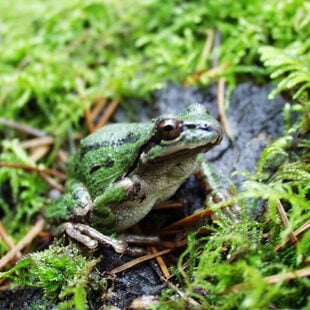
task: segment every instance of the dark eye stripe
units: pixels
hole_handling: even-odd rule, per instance
[[[184,124],[185,130],[186,128],[189,129],[199,129],[207,131],[211,131],[213,130],[211,126],[209,124],[205,123],[186,123],[188,124]]]
[[[90,169],[90,172],[91,174],[98,170],[98,169],[102,167],[102,165],[97,163],[96,163],[92,165]]]

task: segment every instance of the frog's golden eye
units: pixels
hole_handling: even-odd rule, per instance
[[[157,126],[157,131],[161,139],[166,140],[173,140],[177,138],[181,134],[182,130],[182,122],[176,119],[167,119],[160,121]]]

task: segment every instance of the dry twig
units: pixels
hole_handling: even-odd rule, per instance
[[[225,80],[224,78],[220,78],[218,82],[217,91],[217,99],[218,109],[221,121],[225,131],[230,140],[233,140],[234,138],[227,119],[225,109]]]
[[[161,256],[160,256],[155,257],[155,258],[159,266],[159,267],[164,275],[170,274],[169,273],[168,269],[164,261]],[[137,224],[133,226],[132,229],[133,230],[135,234],[141,235],[142,234],[140,226]],[[148,250],[152,253],[158,253],[158,251],[156,247],[154,246],[148,246]]]
[[[264,281],[268,284],[274,284],[279,282],[292,280],[295,279],[302,277],[309,277],[310,275],[310,267],[306,267],[306,268],[301,269],[290,272],[285,273],[266,277],[265,276]],[[222,294],[225,294],[239,291],[244,288],[246,284],[244,283],[240,283],[235,285],[234,285],[226,289]]]
[[[31,152],[30,157],[34,162],[36,162],[40,160],[41,158],[47,154],[50,148],[50,147],[46,145],[42,145],[42,146],[37,147]]]
[[[202,71],[206,66],[206,62],[209,56],[213,45],[215,34],[215,30],[213,29],[208,29],[207,32],[206,38],[202,53],[200,59],[198,63],[195,71],[198,72]]]
[[[86,121],[87,126],[90,133],[91,133],[95,131],[95,126],[93,122],[92,115],[90,109],[85,109],[84,113]]]
[[[16,256],[17,253],[24,249],[27,245],[31,243],[34,238],[43,230],[45,223],[44,218],[40,217],[35,224],[31,229],[17,245],[4,256],[0,259],[0,269],[1,269],[6,266],[9,261]]]
[[[299,228],[295,231],[293,233],[295,237],[297,237],[304,232],[310,228],[310,220],[309,220],[305,223]],[[291,239],[289,235],[287,239],[282,242],[276,245],[274,249],[275,253],[276,252],[285,246]]]
[[[92,121],[95,122],[98,116],[104,108],[108,102],[106,98],[97,98],[94,103],[94,108],[93,108],[91,113],[92,115]]]
[[[51,136],[46,136],[42,137],[36,138],[28,140],[27,140],[20,142],[20,146],[24,148],[32,148],[44,145],[50,145],[54,143],[55,142],[55,138]]]
[[[66,192],[65,191],[64,187],[60,184],[56,182],[56,181],[47,175],[42,173],[43,174],[40,174],[42,177],[50,186],[59,191],[62,193]]]
[[[10,250],[13,250],[15,248],[15,244],[14,244],[9,236],[6,231],[6,230],[1,221],[0,222],[0,237],[3,239],[4,243],[8,246]],[[22,255],[21,254],[20,252],[17,252],[15,257],[18,259],[20,259]]]
[[[182,298],[188,303],[188,308],[189,310],[191,305],[193,308],[194,309],[200,309],[201,307],[201,306],[197,301],[190,297],[186,296],[187,295],[183,292],[176,286],[171,282],[163,277],[161,277],[161,280],[167,284],[169,288],[170,288],[173,290]]]
[[[158,265],[159,263],[160,268],[163,273],[164,277],[166,278],[170,277],[170,273],[166,264],[161,256],[157,256],[156,258]],[[159,252],[157,248],[154,246],[150,246],[150,249],[151,253],[155,254]]]
[[[229,63],[223,63],[218,66],[208,70],[201,72],[197,72],[188,78],[187,79],[184,83],[187,86],[193,84],[193,82],[196,82],[202,79],[211,79],[216,77],[220,75],[225,71],[228,66],[229,68]]]
[[[8,120],[4,118],[0,118],[0,125],[3,125],[10,128],[18,130],[31,135],[38,137],[42,137],[46,136],[46,132],[45,134],[44,132],[32,127],[9,120]]]
[[[286,227],[284,228],[289,228],[290,226],[290,224],[286,213],[284,209],[282,204],[281,204],[280,200],[277,200],[277,205],[276,205],[278,213],[280,217],[282,224]],[[291,241],[293,244],[297,242],[298,241],[294,233],[295,232],[290,231],[289,233],[289,237]]]
[[[117,99],[115,99],[111,101],[105,111],[105,112],[102,117],[98,122],[95,128],[98,129],[104,126],[109,120],[115,111],[118,106],[120,101]]]
[[[169,253],[174,250],[172,249],[166,249],[153,254],[151,254],[145,255],[138,258],[132,260],[127,263],[124,264],[111,270],[110,273],[115,274],[124,271],[133,267],[141,263],[152,259],[165,254]]]
[[[13,163],[8,163],[0,162],[0,167],[4,167],[9,168],[19,169],[27,171],[31,171],[50,175],[57,177],[62,180],[66,180],[66,176],[62,173],[56,170],[48,168],[42,168],[25,165],[21,164]]]
[[[201,211],[186,217],[164,228],[164,231],[169,230],[175,230],[196,222],[207,217],[210,217],[213,213],[213,211],[209,209],[205,209]]]

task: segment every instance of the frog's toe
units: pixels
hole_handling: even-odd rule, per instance
[[[73,239],[81,243],[90,249],[93,249],[97,248],[98,244],[98,241],[93,239],[90,237],[80,232],[80,230],[75,226],[79,224],[73,224],[69,222],[64,224],[64,228],[67,235]]]
[[[78,222],[75,226],[83,235],[87,235],[88,236],[94,240],[97,240],[99,243],[111,245],[117,253],[125,253],[127,248],[127,244],[125,241],[114,238],[103,234],[97,230],[87,225],[79,223]]]

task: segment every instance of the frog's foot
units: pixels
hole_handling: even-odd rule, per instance
[[[138,257],[147,254],[147,251],[141,247],[133,247],[132,244],[139,245],[137,246],[150,245],[159,245],[161,241],[159,237],[157,236],[150,236],[138,235],[126,234],[128,235],[124,235],[121,237],[128,245],[128,246],[125,253],[131,256]]]
[[[229,199],[229,195],[228,194],[225,190],[221,189],[216,189],[209,193],[206,199],[206,204],[210,206],[210,205],[225,201]],[[241,207],[235,203],[231,203],[230,205],[221,209],[221,210],[225,216],[229,218],[233,223],[238,223],[240,219],[240,217]],[[215,218],[217,218],[217,216],[215,213]]]
[[[96,249],[99,243],[111,245],[117,253],[126,253],[127,247],[127,242],[120,240],[104,235],[95,229],[85,224],[77,223],[66,222],[61,225],[54,233],[58,235],[65,233],[71,238],[81,243],[90,249]]]
[[[127,248],[127,244],[125,241],[121,240],[108,236],[105,235],[101,233],[97,230],[87,225],[79,223],[75,223],[74,225],[73,223],[74,228],[81,234],[89,238],[98,243],[98,242],[103,244],[112,246],[114,250],[118,253],[126,253]]]
[[[56,234],[59,235],[65,233],[71,238],[86,246],[87,248],[92,249],[97,248],[99,243],[106,245],[110,245],[117,253],[126,254],[131,256],[138,257],[147,253],[143,248],[130,246],[127,244],[134,244],[143,245],[147,244],[156,245],[160,243],[159,237],[153,236],[128,235],[124,236],[121,240],[105,235],[101,233],[97,230],[85,224],[77,223],[66,222],[60,226],[57,230]]]
[[[196,172],[201,177],[203,182],[204,182],[205,188],[208,193],[206,199],[206,205],[209,206],[226,201],[230,198],[228,191],[223,187],[214,169],[210,163],[206,162],[205,158],[200,154],[197,159],[197,163]],[[239,221],[241,209],[240,206],[235,203],[230,203],[229,206],[222,208],[220,211],[234,223],[238,223]],[[215,218],[217,218],[219,214],[215,214]]]
[[[87,235],[82,233],[76,226],[77,224],[66,222],[61,225],[54,234],[57,235],[61,235],[59,234],[65,233],[70,237],[75,240],[81,243],[90,249],[95,249],[98,245],[98,241],[95,240]]]

